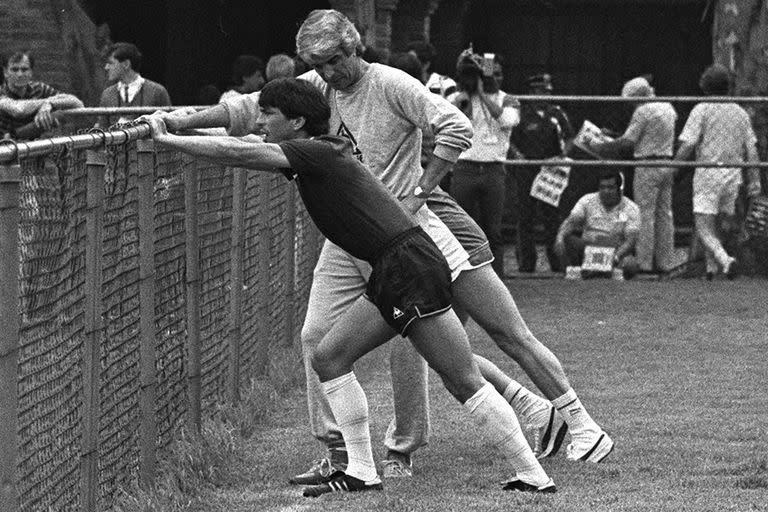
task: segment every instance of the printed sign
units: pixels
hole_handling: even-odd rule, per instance
[[[614,139],[603,133],[601,129],[593,123],[586,119],[583,123],[581,128],[574,139],[573,144],[589,154],[597,158],[603,158],[593,149],[594,143],[603,143],[613,141]]]
[[[568,185],[571,168],[566,165],[555,165],[551,166],[542,166],[540,171],[535,178],[531,187],[530,196],[553,206],[558,207],[563,192]],[[571,160],[570,159],[557,159],[558,162],[563,162]]]
[[[608,273],[612,271],[613,265],[613,260],[615,252],[615,248],[612,247],[596,246],[589,245],[585,247],[583,264],[581,265],[582,270],[598,272],[604,272]]]

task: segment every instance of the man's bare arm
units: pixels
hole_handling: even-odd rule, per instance
[[[168,130],[175,132],[180,130],[209,128],[228,127],[230,123],[230,118],[228,110],[221,104],[209,108],[192,113],[180,110],[167,113],[161,115],[165,122]]]
[[[281,169],[290,167],[290,163],[278,144],[246,142],[238,138],[226,136],[179,136],[168,133],[164,120],[159,116],[151,116],[145,120],[151,124],[153,139],[160,145],[183,152],[208,159],[220,164],[263,171],[277,172]]]
[[[419,186],[426,192],[431,192],[440,182],[445,175],[450,171],[453,166],[452,162],[434,155],[425,169],[419,181]],[[422,205],[426,202],[426,198],[419,198],[414,195],[410,195],[403,199],[402,203],[405,208],[413,214],[420,209]]]

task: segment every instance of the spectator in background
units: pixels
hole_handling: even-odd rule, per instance
[[[667,272],[674,266],[674,230],[672,208],[672,197],[675,169],[670,167],[636,167],[634,174],[634,199],[640,209],[641,223],[636,252],[640,271],[650,272],[654,271]],[[674,154],[675,125],[678,114],[669,102],[654,101],[637,103],[628,126],[623,135],[609,142],[596,143],[591,146],[598,154],[606,150],[632,150],[635,160],[669,160]],[[646,75],[629,80],[623,87],[621,93],[622,97],[650,98],[656,94]]]
[[[2,60],[5,81],[0,88],[0,137],[21,140],[35,139],[58,124],[54,111],[83,107],[82,101],[72,94],[63,93],[45,83],[33,80],[34,58],[28,51],[19,51]]]
[[[504,275],[504,248],[501,229],[505,195],[505,166],[499,161],[506,158],[512,129],[520,121],[519,104],[516,99],[500,90],[498,79],[501,69],[499,61],[483,62],[484,58],[468,49],[462,52],[457,63],[458,90],[447,98],[471,120],[474,132],[472,146],[461,154],[454,168],[451,186],[451,193],[461,207],[475,219],[487,236],[494,256],[493,267],[499,276]]]
[[[696,161],[717,162],[758,162],[756,138],[748,115],[744,109],[734,102],[721,103],[701,102],[693,108],[679,137],[680,144],[674,160],[688,160],[694,153]],[[735,203],[743,180],[741,168],[699,167],[695,170],[693,182],[693,207],[697,237],[705,248],[707,273],[710,277],[720,270],[731,279],[739,272],[737,260],[726,252],[718,235],[716,224],[718,214],[732,218],[735,214]],[[725,96],[730,94],[730,71],[722,65],[714,64],[702,73],[699,85],[706,96]],[[747,193],[749,197],[759,196],[761,189],[760,178],[757,169],[749,169]]]
[[[294,59],[286,54],[280,53],[270,57],[267,62],[265,71],[266,77],[266,81],[268,82],[277,78],[293,78],[295,75],[295,70],[296,68]]]
[[[198,89],[196,95],[196,103],[200,105],[213,105],[217,103],[220,96],[221,96],[221,92],[215,84],[205,84]]]
[[[102,91],[99,106],[103,107],[171,106],[171,102],[169,94],[163,85],[143,77],[140,73],[143,57],[137,46],[131,43],[123,42],[114,43],[109,49],[105,69],[107,73],[107,81],[113,84]],[[116,122],[125,122],[138,116],[102,116],[96,126],[106,127]]]
[[[417,57],[421,64],[421,74],[420,81],[425,84],[430,91],[446,98],[451,94],[456,91],[457,85],[455,81],[449,77],[431,71],[432,63],[437,54],[433,45],[424,41],[413,41],[408,46],[408,51],[412,53]]]
[[[554,250],[554,243],[561,220],[559,209],[532,197],[530,193],[535,178],[540,171],[540,167],[528,166],[515,166],[513,172],[518,197],[517,234],[517,258],[520,272],[533,273],[536,268],[537,253],[534,235],[534,229],[537,218],[541,219],[544,230],[544,241],[549,266],[554,273],[564,271],[559,258]],[[521,104],[520,123],[512,130],[509,159],[545,159],[564,156],[566,145],[574,136],[572,126],[565,112],[558,106],[546,101],[537,100]],[[539,96],[550,95],[553,90],[551,76],[545,73],[531,76],[526,80],[529,94]]]
[[[310,67],[298,56],[293,56],[294,66],[294,72],[297,77],[310,70]]]
[[[637,264],[633,255],[640,227],[640,212],[638,206],[631,200],[623,196],[623,178],[618,170],[605,171],[600,177],[598,192],[587,194],[578,200],[570,214],[563,223],[558,232],[555,243],[555,251],[561,259],[562,266],[581,266],[587,246],[611,247],[615,249],[612,264],[613,268],[623,268],[625,278],[632,278],[637,272]],[[581,236],[576,235],[577,231],[581,231]]]
[[[234,86],[221,95],[220,102],[240,95],[259,91],[265,85],[265,67],[262,59],[254,55],[240,55],[235,58],[232,68],[232,81]]]

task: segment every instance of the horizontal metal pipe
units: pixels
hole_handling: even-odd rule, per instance
[[[138,123],[133,125],[105,131],[97,130],[88,133],[69,136],[62,136],[25,142],[17,142],[10,140],[0,141],[0,163],[8,163],[35,156],[44,155],[59,151],[63,148],[80,149],[93,149],[104,146],[119,145],[136,140],[148,137],[151,129],[147,123]]]

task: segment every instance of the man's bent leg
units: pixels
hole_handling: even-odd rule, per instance
[[[370,268],[365,263],[353,258],[334,244],[326,241],[323,247],[313,274],[313,282],[301,335],[307,390],[307,398],[310,427],[312,435],[324,444],[329,452],[328,458],[320,459],[306,472],[293,477],[288,481],[293,484],[315,484],[326,480],[333,476],[337,469],[342,468],[348,462],[344,441],[319,380],[311,365],[311,356],[314,349],[346,310],[364,293]]]

